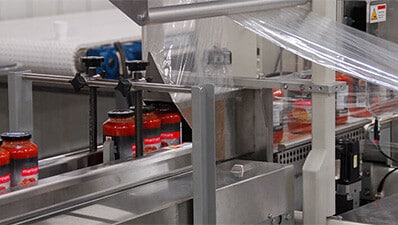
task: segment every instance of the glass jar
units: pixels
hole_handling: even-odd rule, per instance
[[[312,129],[311,130],[312,108],[312,101],[308,99],[298,99],[300,100],[295,100],[293,104],[293,108],[289,111],[288,118],[288,128],[290,132],[295,133],[310,133]]]
[[[10,167],[10,159],[9,152],[1,147],[2,141],[0,138],[0,195],[10,192],[10,184],[11,180]]]
[[[350,80],[350,77],[342,73],[336,72],[336,81],[346,82],[347,86],[344,90],[336,93],[336,103],[335,124],[338,125],[342,125],[347,123],[348,119],[348,109],[347,105],[348,97],[348,88]]]
[[[155,112],[155,107],[151,106],[144,106],[143,109],[143,136],[144,142],[143,147],[144,153],[145,153],[159,149],[160,149],[161,145],[161,136],[160,138],[161,130],[161,118]]]
[[[159,104],[157,107],[157,111],[161,118],[161,146],[164,147],[172,145],[177,145],[181,143],[181,115],[177,109],[171,105],[169,104]]]
[[[10,155],[11,188],[13,190],[18,190],[37,185],[38,181],[39,174],[38,159],[38,146],[30,141],[32,134],[25,132],[10,132],[1,134],[1,138],[3,139],[3,144],[0,146],[4,149],[7,150]]]
[[[282,90],[280,89],[273,89],[273,144],[278,144],[282,141],[284,133],[283,128],[283,112],[284,104],[283,99],[284,95]]]
[[[354,106],[349,108],[350,115],[354,117],[368,117],[372,116],[370,112],[369,112],[367,108],[368,102],[368,93],[367,89],[368,87],[368,83],[364,80],[359,79],[351,77],[350,80],[349,85],[349,89],[350,95],[349,102]]]
[[[104,140],[110,140],[114,141],[114,151],[115,159],[130,159],[134,157],[136,148],[136,136],[135,124],[134,111],[129,109],[123,110],[113,110],[108,112],[109,119],[103,123],[103,132]]]

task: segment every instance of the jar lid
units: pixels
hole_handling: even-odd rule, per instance
[[[147,113],[154,112],[155,111],[155,107],[150,105],[146,106],[143,106],[143,113]]]
[[[118,110],[113,110],[108,112],[108,116],[111,118],[125,118],[132,117],[134,115],[134,111],[130,109],[116,109]]]
[[[26,132],[6,132],[1,134],[1,138],[6,141],[12,141],[27,140],[31,139],[32,135],[30,133]]]

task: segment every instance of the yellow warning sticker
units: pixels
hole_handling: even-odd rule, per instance
[[[370,23],[375,23],[382,22],[386,21],[387,17],[387,4],[379,4],[377,5],[371,5],[370,8],[370,17],[369,19]]]
[[[371,20],[374,21],[378,19],[376,9],[373,9],[372,15],[371,16]]]

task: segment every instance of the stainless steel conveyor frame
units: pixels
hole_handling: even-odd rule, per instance
[[[142,83],[138,82],[130,81],[132,85],[132,90],[148,90],[162,92],[173,92],[192,93],[192,113],[193,121],[192,136],[193,138],[192,143],[193,147],[192,158],[193,178],[195,189],[194,194],[194,199],[195,221],[201,224],[215,224],[216,220],[216,213],[215,215],[216,203],[215,198],[216,186],[215,163],[216,165],[215,146],[215,97],[214,86],[210,84],[205,84],[189,87],[173,85]],[[32,81],[39,82],[44,82],[68,84],[72,77],[64,76],[36,74],[20,72],[21,73],[10,73],[8,81],[10,86],[9,91],[9,109],[13,116],[10,120],[10,128],[17,130],[22,130],[33,131],[33,116]],[[113,88],[117,85],[117,81],[113,81],[100,79],[88,79],[86,84],[90,87],[100,87]]]
[[[196,187],[194,193],[194,219],[195,223],[206,224],[214,224],[216,219],[215,198],[215,155],[214,100],[215,98],[213,85],[185,86],[135,82],[131,81],[132,86],[131,91],[138,90],[147,90],[163,92],[178,92],[189,93],[192,89],[193,137],[193,143],[192,162],[194,186]],[[10,87],[20,87],[10,89],[10,110],[15,110],[14,114],[16,123],[13,125],[17,130],[28,126],[23,122],[23,118],[32,114],[32,95],[30,94],[32,90],[32,82],[40,82],[70,85],[69,81],[72,77],[55,75],[36,74],[28,72],[10,73],[9,78]],[[234,77],[234,87],[254,89],[261,89],[264,93],[265,101],[272,102],[272,88],[281,88],[287,90],[307,90],[309,91],[330,94],[345,88],[345,84],[336,82],[332,84],[323,86],[314,84],[308,80],[283,80],[271,79],[263,80]],[[109,88],[113,88],[117,85],[117,81],[106,80],[102,79],[92,79],[87,81],[87,85],[96,87]],[[267,108],[264,112],[264,116],[269,117],[267,120],[271,125],[268,126],[272,131],[272,104],[264,104]],[[270,141],[271,147],[267,149],[266,158],[271,162],[273,157],[272,146],[272,141]],[[32,121],[24,121],[28,123],[32,123]]]
[[[295,6],[307,3],[310,0],[229,0],[221,0],[217,1],[203,2],[181,5],[166,6],[164,7],[149,8],[148,4],[148,0],[109,0],[138,24],[142,26],[148,24],[163,23],[186,20],[197,19],[221,16],[243,13],[275,9],[279,8]]]
[[[335,121],[334,112],[335,104],[334,95],[317,92],[313,96],[313,121],[312,125],[313,137],[313,149],[307,158],[303,168],[304,188],[303,196],[304,202],[304,222],[312,224],[326,224],[326,218],[334,214],[335,204],[335,197],[333,193],[334,187],[334,157],[332,153],[334,149],[334,139]],[[146,25],[152,23],[161,23],[202,18],[257,11],[263,11],[267,9],[272,9],[303,4],[309,1],[296,0],[294,1],[284,0],[264,0],[260,1],[252,0],[241,1],[231,0],[222,0],[203,3],[155,8],[148,8],[148,0],[133,1],[129,0],[111,0],[117,7],[135,21],[138,25]],[[337,0],[318,0],[313,2],[312,6],[314,11],[322,15],[330,18],[336,21],[336,16]],[[313,71],[313,75],[312,79],[315,84],[324,85],[329,85],[335,82],[334,71],[315,64]],[[273,115],[269,111],[265,110],[264,113]]]

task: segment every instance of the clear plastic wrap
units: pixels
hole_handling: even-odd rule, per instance
[[[231,71],[231,67],[228,63],[228,51],[224,48],[228,40],[225,30],[225,23],[228,18],[208,18],[210,19],[192,20],[154,25],[150,25],[146,27],[145,41],[147,42],[145,52],[150,52],[154,58],[163,80],[167,84],[185,85],[189,84],[212,83],[216,85],[216,93],[224,91],[227,87],[231,85],[230,80],[225,84],[225,79],[219,80],[213,78],[227,78]],[[200,1],[194,0],[173,0],[162,2],[163,6],[171,4],[186,4]],[[187,94],[172,93],[173,100],[177,103],[185,101],[187,97]]]
[[[353,76],[394,90],[398,90],[398,45],[347,26],[335,22],[325,17],[322,17],[304,7],[295,7],[256,13],[244,14],[230,16],[234,21],[242,26],[271,41],[277,45],[306,59],[334,70],[343,72]]]

